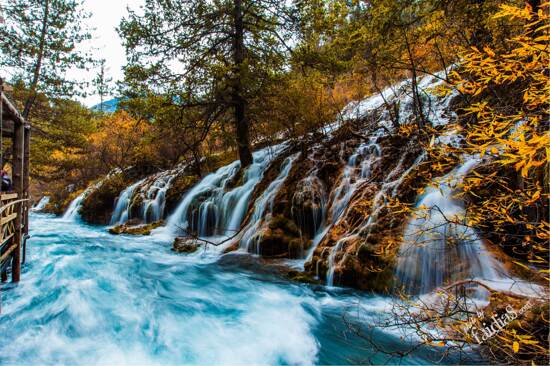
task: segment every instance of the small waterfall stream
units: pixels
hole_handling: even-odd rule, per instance
[[[311,260],[314,251],[333,225],[336,224],[346,209],[356,189],[369,179],[373,165],[381,157],[381,151],[380,147],[376,142],[381,135],[381,131],[377,131],[370,137],[368,142],[359,145],[355,151],[349,158],[346,165],[345,165],[338,184],[331,193],[329,199],[329,218],[328,223],[324,222],[324,224],[318,228],[314,236],[312,245],[306,256],[306,261]]]
[[[136,189],[142,184],[143,184],[144,180],[141,180],[124,189],[119,196],[116,201],[115,208],[111,217],[111,225],[127,223],[129,216],[130,205]]]
[[[39,212],[43,210],[50,201],[50,197],[48,196],[43,196],[38,203],[31,208],[31,211],[35,212]]]
[[[66,210],[62,217],[62,220],[67,221],[74,221],[78,218],[80,206],[82,202],[88,194],[88,190],[85,190],[72,201]]]
[[[359,235],[366,238],[370,233],[372,227],[376,222],[379,212],[386,203],[386,196],[389,194],[392,198],[397,194],[397,190],[404,180],[425,158],[425,153],[421,153],[415,160],[411,166],[398,176],[397,175],[402,168],[405,160],[404,154],[394,169],[388,174],[372,202],[372,206],[368,218],[364,223],[354,230],[338,240],[332,248],[328,258],[328,265],[326,280],[328,286],[334,286],[334,276],[337,264],[336,257],[337,253],[342,250],[345,243]]]
[[[286,179],[292,167],[292,165],[299,155],[299,153],[297,153],[287,158],[286,158],[282,164],[280,173],[269,185],[256,200],[254,206],[254,210],[248,225],[243,231],[243,235],[240,241],[240,246],[250,252],[260,254],[260,249],[258,243],[261,238],[261,230],[262,224],[268,221],[273,209],[273,204],[278,191]]]
[[[161,175],[154,181],[145,193],[143,199],[141,213],[143,221],[147,223],[158,221],[164,217],[164,212],[166,193],[176,175],[171,173]]]
[[[452,280],[465,279],[477,279],[493,281],[500,279],[499,272],[503,273],[503,269],[497,261],[493,259],[483,242],[472,228],[462,224],[465,219],[465,209],[463,203],[452,196],[458,191],[463,178],[481,161],[476,157],[466,157],[464,163],[451,172],[435,182],[434,186],[427,187],[424,194],[417,204],[417,213],[409,222],[405,230],[404,241],[400,248],[396,273],[399,280],[407,292],[419,294],[427,293]]]

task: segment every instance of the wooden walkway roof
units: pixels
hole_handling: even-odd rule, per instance
[[[16,108],[13,104],[8,98],[5,93],[0,91],[1,99],[2,121],[2,129],[4,137],[12,137],[14,132],[14,127],[17,125],[24,125],[26,124],[24,119]],[[0,78],[0,88],[4,88],[4,83]]]

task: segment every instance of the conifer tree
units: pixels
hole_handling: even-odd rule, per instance
[[[106,60],[102,58],[99,62],[99,70],[96,76],[93,81],[95,87],[100,98],[100,111],[103,112],[104,110],[104,98],[111,93],[111,86],[112,78],[107,75],[107,71],[105,66]]]
[[[173,95],[172,101],[183,108],[201,106],[208,114],[232,120],[240,159],[244,168],[252,162],[249,132],[250,126],[249,100],[260,91],[273,76],[283,69],[288,50],[290,11],[284,2],[272,0],[222,0],[218,1],[198,0],[147,0],[142,15],[132,11],[121,23],[119,31],[125,42],[128,58],[128,64],[125,69],[127,86],[132,92],[141,89],[149,93],[161,93]]]
[[[72,68],[85,69],[92,61],[89,56],[77,50],[77,45],[91,37],[83,23],[90,15],[81,9],[82,1],[78,0],[11,0],[4,8],[5,23],[0,29],[0,66],[12,72],[14,80],[21,80],[29,91],[23,102],[23,117],[29,119],[38,94],[43,93],[51,97],[57,97],[73,95],[81,85],[77,82],[67,79],[66,72]]]

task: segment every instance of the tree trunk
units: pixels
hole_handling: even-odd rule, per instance
[[[535,13],[535,17],[530,21],[533,22],[538,21],[539,19],[538,14],[538,10],[540,10],[541,2],[541,0],[527,0],[527,4],[531,7],[533,13]],[[542,24],[532,25],[531,30],[533,38],[543,35],[544,31],[542,30],[537,31],[536,29],[541,26],[541,25]]]
[[[408,38],[405,30],[402,30],[403,35],[405,42],[407,50],[411,68],[412,76],[411,78],[412,82],[413,106],[416,118],[416,123],[419,129],[423,130],[426,120],[423,111],[423,106],[421,98],[419,93],[417,81],[417,75],[416,66]]]
[[[232,101],[234,108],[234,113],[236,134],[239,156],[241,163],[241,167],[243,168],[251,164],[253,160],[251,151],[249,137],[249,122],[246,113],[246,101],[242,94],[243,92],[242,81],[244,70],[245,51],[244,44],[244,32],[242,6],[242,0],[234,0],[234,40],[233,53],[235,72],[236,73],[232,92]]]

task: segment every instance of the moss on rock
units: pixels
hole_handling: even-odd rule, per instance
[[[117,235],[121,234],[136,235],[150,235],[153,230],[165,224],[163,221],[157,221],[152,223],[146,224],[141,224],[133,225],[129,223],[115,226],[109,229],[109,233]]]
[[[109,223],[114,206],[114,202],[119,195],[129,184],[129,183],[122,174],[115,174],[107,178],[106,178],[98,188],[91,191],[83,201],[79,212],[82,219],[88,223],[104,225]]]
[[[187,253],[187,254],[195,252],[199,249],[201,245],[194,239],[190,238],[182,237],[176,237],[174,240],[172,250],[178,253]]]

